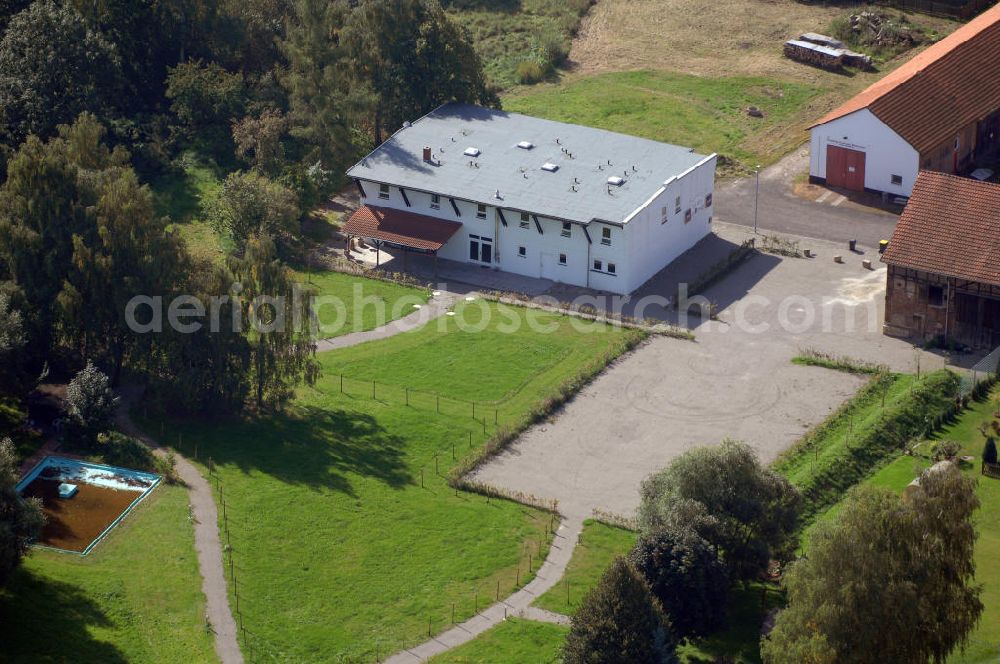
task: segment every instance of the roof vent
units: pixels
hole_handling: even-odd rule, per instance
[[[556,172],[559,167],[558,165],[550,162],[545,162],[541,167],[542,170],[549,172]]]
[[[526,141],[521,141],[517,143],[517,147],[522,149],[529,150],[534,147],[534,143],[524,140]]]
[[[612,176],[606,179],[609,185],[620,186],[625,182],[624,178],[620,176]]]
[[[481,152],[478,148],[474,147],[468,147],[464,150],[463,154],[468,157],[476,157],[480,156]]]

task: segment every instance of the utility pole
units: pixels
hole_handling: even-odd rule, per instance
[[[759,174],[761,166],[758,164],[755,169],[755,188],[754,211],[754,234],[757,234],[758,220],[758,209],[759,187]]]

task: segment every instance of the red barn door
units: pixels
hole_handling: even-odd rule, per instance
[[[829,185],[855,191],[864,191],[865,173],[865,153],[836,146],[830,145],[827,150],[826,180]]]

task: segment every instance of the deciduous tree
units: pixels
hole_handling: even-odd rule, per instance
[[[0,587],[5,586],[22,559],[27,553],[31,541],[36,538],[45,521],[38,498],[23,499],[15,489],[19,476],[19,462],[13,442],[8,437],[0,440]]]
[[[312,385],[319,374],[319,364],[314,360],[315,347],[308,291],[302,289],[291,272],[278,258],[274,242],[265,235],[250,238],[243,257],[229,256],[227,264],[239,286],[239,304],[246,327],[254,400],[258,410],[280,407],[292,397],[295,386],[302,382]]]
[[[467,32],[450,20],[436,0],[365,0],[349,15],[344,28],[344,40],[352,61],[351,70],[359,83],[373,92],[369,111],[374,143],[381,143],[384,132],[392,133],[408,120],[415,120],[445,102],[453,101],[499,106],[499,99],[487,83],[480,58],[472,46]]]
[[[67,433],[73,441],[86,447],[93,447],[96,443],[99,435],[108,432],[112,426],[118,399],[111,390],[109,377],[88,361],[87,365],[72,379],[67,387],[65,405],[67,420]]]
[[[653,594],[659,601],[669,620],[674,635],[678,638],[708,635],[724,626],[730,582],[727,569],[712,546],[690,529],[659,531],[642,535],[628,558],[647,581]]]
[[[762,655],[769,664],[812,662],[942,662],[964,642],[982,614],[981,587],[974,584],[974,543],[977,535],[970,519],[979,505],[974,481],[950,466],[925,472],[905,499],[886,489],[863,486],[850,493],[837,520],[820,524],[810,540],[809,555],[791,566],[785,580],[789,595],[789,607],[779,614],[773,632],[762,643]]]
[[[645,664],[663,664],[675,662],[674,644],[666,617],[642,576],[623,557],[619,557],[610,566],[594,589],[587,595],[573,619],[563,652],[564,664],[610,664],[614,663]]]
[[[120,82],[120,62],[114,46],[95,30],[91,29],[83,18],[73,7],[42,0],[12,18],[0,43],[0,135],[9,146],[19,145],[30,132],[44,138],[50,136],[60,123],[70,122],[83,110],[101,111],[116,97],[115,91]]]
[[[237,253],[241,253],[252,238],[262,235],[278,237],[296,232],[299,215],[296,196],[294,192],[258,173],[252,171],[231,173],[226,179],[219,193],[207,205],[207,216],[218,231],[231,238],[235,245]]]
[[[648,478],[641,487],[642,500],[639,512],[640,522],[645,532],[652,532],[687,520],[707,542],[715,546],[729,570],[733,580],[750,580],[766,570],[770,558],[788,556],[801,502],[799,492],[784,478],[761,465],[753,450],[746,444],[728,440],[717,446],[694,449],[677,458],[663,471]],[[678,519],[678,510],[685,516]]]

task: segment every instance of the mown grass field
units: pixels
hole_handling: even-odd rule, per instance
[[[558,84],[546,84],[518,91],[504,98],[504,109],[560,121],[582,124],[694,148],[703,153],[715,152],[740,161],[747,167],[773,162],[789,148],[772,145],[750,147],[746,140],[781,125],[806,102],[820,93],[820,88],[799,83],[779,81],[764,77],[706,77],[663,71],[637,71],[601,73],[591,76],[570,78]],[[750,118],[745,111],[751,105],[765,110],[765,118]]]
[[[557,585],[534,601],[534,605],[544,609],[570,616],[575,614],[583,599],[597,583],[616,556],[627,554],[635,544],[637,536],[635,532],[613,526],[594,520],[587,520],[578,544],[562,578]]]
[[[205,625],[205,604],[194,546],[193,528],[188,518],[187,493],[183,487],[160,486],[85,557],[37,549],[33,550],[6,589],[0,591],[0,623],[4,637],[0,649],[0,660],[7,662],[159,662],[185,664],[216,661],[212,638]]]
[[[505,622],[491,629],[470,642],[429,660],[429,664],[558,664],[562,661],[561,652],[563,642],[569,629],[563,626],[514,618],[510,618]]]
[[[462,316],[445,317],[418,330],[384,340],[320,355],[324,375],[314,388],[304,389],[288,412],[254,422],[166,423],[165,440],[181,442],[182,451],[204,463],[211,456],[228,517],[241,608],[253,649],[267,661],[354,661],[386,654],[425,639],[429,628],[436,633],[465,618],[500,595],[504,596],[530,577],[529,555],[535,568],[548,547],[553,519],[546,512],[451,489],[444,480],[448,470],[498,428],[522,420],[531,409],[590,364],[619,349],[634,332],[611,328],[590,335],[576,331],[568,317],[539,313],[540,322],[556,326],[549,335],[524,328],[513,334],[503,334],[498,306],[461,303]],[[430,399],[405,405],[404,387],[442,392],[447,401],[440,414]],[[474,420],[466,407],[471,397],[492,404],[484,421]],[[459,320],[478,323],[486,310],[492,318],[481,332],[461,332]],[[383,381],[374,400],[365,381],[372,376]],[[340,371],[348,373],[347,394],[340,393]],[[155,433],[159,423],[146,422]]]

